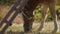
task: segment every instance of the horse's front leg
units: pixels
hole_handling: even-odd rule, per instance
[[[54,27],[55,27],[53,32],[51,33],[57,32],[58,28],[57,17],[55,9],[55,3],[53,2],[54,3],[50,3],[49,6],[50,12],[52,17],[54,21]]]
[[[43,27],[47,16],[47,11],[48,13],[47,9],[48,9],[47,3],[45,3],[41,5],[43,6],[41,16],[42,14],[41,19],[41,23],[38,30],[40,31],[44,29]]]
[[[24,22],[23,26],[24,28],[24,32],[27,34],[29,34],[29,31],[31,34],[32,30],[33,20],[33,11],[31,12],[32,11],[28,11],[24,9],[23,14],[23,18]]]

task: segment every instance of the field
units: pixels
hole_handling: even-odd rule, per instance
[[[15,20],[13,21],[13,23],[12,23],[13,25],[8,27],[8,29],[5,31],[5,34],[23,34],[24,30],[23,30],[23,18],[22,18],[22,15],[20,15],[20,14],[16,17]],[[41,31],[42,34],[45,34],[52,31],[54,29],[54,24],[53,24],[53,21],[49,21],[44,24],[44,30]],[[2,11],[0,13],[0,17],[3,18],[7,13],[9,11],[10,7],[2,8]],[[36,20],[33,25],[33,29],[32,30],[33,30],[33,32],[35,32],[35,34],[37,33],[36,31],[39,26],[39,22],[36,22]],[[60,27],[59,27],[59,32],[53,34],[60,34]],[[60,20],[58,21],[58,24],[60,26],[60,23],[59,22],[60,22]],[[60,8],[60,7],[56,6],[56,9]],[[41,17],[39,15],[36,16]],[[0,28],[1,31],[3,27],[2,28]],[[1,15],[1,14],[3,14]],[[3,26],[5,26],[3,25]],[[36,23],[35,23],[36,22]]]
[[[24,30],[23,32],[23,23],[18,24],[14,23],[13,24],[13,25],[8,27],[8,28],[5,32],[5,34],[23,34]],[[41,33],[46,34],[47,33],[51,33],[49,32],[53,31],[54,27],[54,25],[53,21],[49,21],[51,22],[46,22],[44,25],[44,30],[41,31]],[[33,29],[32,29],[35,34],[38,33],[36,31],[38,28],[40,24],[37,22],[33,24]],[[60,34],[60,28],[59,26],[59,31],[56,33],[53,34]],[[59,24],[60,20],[59,19],[58,24],[60,27],[60,22]],[[2,29],[1,27],[0,30]]]

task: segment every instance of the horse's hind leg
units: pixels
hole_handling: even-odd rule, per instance
[[[40,31],[44,29],[43,27],[44,25],[45,19],[46,21],[47,14],[47,10],[48,8],[47,3],[42,4],[43,8],[42,9],[42,14],[41,21],[41,25],[40,25],[38,30]]]
[[[32,12],[30,11],[26,11],[24,8],[23,15],[24,25],[23,23],[24,31],[25,33],[30,34],[27,32],[31,32],[32,27],[33,23],[33,10]]]
[[[54,3],[50,3],[49,6],[50,12],[52,17],[54,21],[54,27],[55,27],[53,32],[52,33],[56,32],[58,29],[57,18],[56,12],[55,9],[55,3],[53,2]]]

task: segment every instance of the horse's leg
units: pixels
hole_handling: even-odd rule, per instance
[[[24,8],[23,15],[24,24],[23,25],[25,34],[26,33],[31,32],[32,27],[33,23],[33,10],[32,12],[30,11],[26,11]]]
[[[54,21],[54,28],[55,28],[53,32],[51,33],[57,32],[58,28],[57,19],[57,17],[55,9],[55,3],[53,2],[54,3],[50,3],[49,6],[50,12],[52,17]]]
[[[43,26],[47,16],[47,10],[48,8],[47,3],[42,4],[43,8],[42,9],[42,14],[41,21],[41,25],[40,25],[38,30],[40,31],[44,29]]]

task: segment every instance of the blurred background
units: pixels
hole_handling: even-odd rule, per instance
[[[8,12],[11,9],[11,7],[14,3],[16,0],[0,0],[0,22]],[[14,34],[19,34],[19,32],[23,30],[23,27],[21,27],[22,24],[19,23],[23,23],[23,19],[21,14],[17,15],[17,17],[15,18],[15,20],[13,21],[13,23],[16,23],[21,25],[16,25],[16,24],[13,25],[12,27],[9,27],[9,29],[8,29],[9,32],[7,34],[10,34],[10,33],[14,32]],[[40,21],[40,18],[41,18],[41,11],[42,9],[41,8],[43,7],[39,5],[36,7],[36,9],[34,10],[34,19]],[[56,6],[55,6],[56,13],[58,17],[58,20],[60,20],[60,0],[56,0]],[[50,12],[47,13],[48,15],[46,21],[52,21],[52,18],[51,18]],[[12,30],[10,31],[10,30]],[[13,31],[11,32],[11,31]],[[49,10],[48,10],[49,11]],[[53,25],[53,24],[52,25]],[[36,27],[36,26],[35,26]],[[47,26],[48,27],[48,26]],[[49,30],[49,29],[48,29]],[[10,32],[10,33],[9,33]]]
[[[16,0],[0,0],[0,21],[2,19],[9,10]],[[41,15],[41,8],[43,8],[39,5],[38,5],[35,10],[34,15],[35,19],[39,19],[41,17],[40,13]],[[56,12],[58,16],[58,19],[60,19],[60,0],[56,0]],[[48,15],[47,20],[51,20],[50,12],[48,12]],[[49,10],[48,9],[48,11],[49,11]]]

